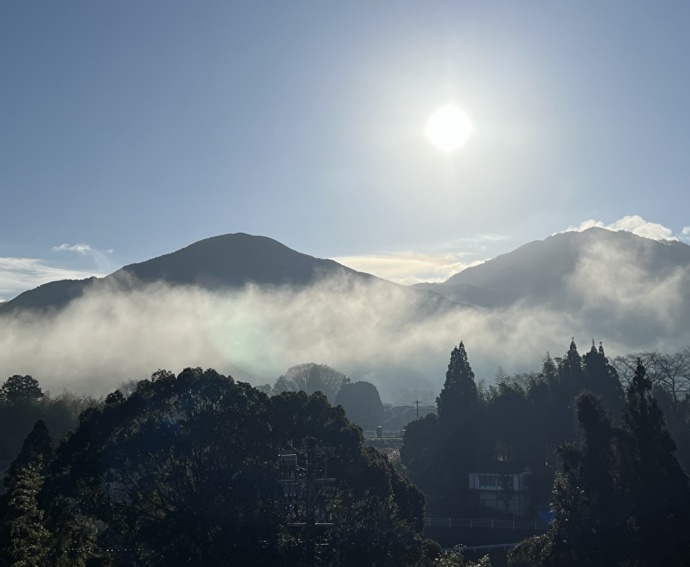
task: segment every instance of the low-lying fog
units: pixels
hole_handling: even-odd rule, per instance
[[[413,391],[440,392],[451,349],[463,339],[477,379],[491,382],[499,366],[509,373],[538,370],[547,349],[554,356],[563,355],[574,335],[581,354],[590,348],[592,338],[603,341],[609,357],[637,350],[674,350],[689,344],[687,286],[689,270],[678,270],[661,279],[644,274],[620,251],[592,249],[565,283],[569,308],[551,309],[518,306],[495,312],[463,307],[421,316],[418,294],[383,282],[355,283],[331,279],[300,290],[282,288],[267,290],[250,286],[240,291],[222,293],[156,284],[129,291],[109,288],[91,292],[59,313],[48,316],[22,315],[0,319],[0,377],[29,373],[54,394],[66,389],[93,395],[104,395],[129,378],[143,379],[161,367],[177,372],[188,366],[211,367],[255,384],[272,383],[292,365],[307,362],[326,363],[354,379],[368,379],[378,386],[385,401],[399,401]]]

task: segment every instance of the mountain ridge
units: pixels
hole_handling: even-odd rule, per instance
[[[127,265],[102,278],[93,277],[81,280],[59,280],[47,283],[27,291],[0,305],[0,315],[22,310],[37,311],[51,311],[60,309],[85,293],[87,289],[114,285],[119,288],[132,289],[150,283],[162,281],[170,285],[192,285],[207,289],[236,288],[252,283],[264,286],[306,286],[322,278],[338,275],[366,281],[379,280],[375,276],[349,268],[329,259],[320,259],[298,252],[271,238],[243,233],[232,233],[202,239],[183,248],[145,261]]]
[[[512,251],[461,271],[442,283],[419,283],[413,287],[436,292],[453,301],[463,304],[491,308],[506,307],[520,301],[536,305],[563,303],[564,289],[569,285],[569,280],[581,266],[582,260],[596,248],[602,253],[619,253],[631,257],[641,269],[653,277],[660,278],[668,276],[674,269],[690,266],[690,246],[678,241],[659,241],[639,236],[623,231],[616,232],[596,227],[583,231],[558,233],[541,240],[529,242]]]
[[[443,283],[420,283],[409,287],[416,292],[422,292],[428,307],[433,310],[459,305],[489,309],[506,308],[516,304],[563,309],[579,309],[583,301],[571,293],[575,276],[592,276],[591,270],[605,268],[614,283],[624,276],[610,272],[622,259],[633,264],[650,281],[660,281],[690,267],[690,246],[678,241],[657,241],[622,231],[616,232],[594,227],[581,232],[565,232],[527,243],[509,252],[455,274]],[[384,282],[390,286],[404,287],[367,273],[354,270],[329,259],[319,259],[294,250],[271,238],[239,232],[209,237],[172,252],[141,262],[130,264],[102,278],[54,281],[25,292],[0,305],[0,315],[20,310],[39,311],[59,310],[89,290],[115,286],[119,289],[134,289],[153,282],[163,282],[170,285],[189,285],[211,290],[242,287],[250,283],[265,287],[288,286],[305,287],[323,278],[339,275],[361,282]],[[597,256],[609,256],[606,266],[593,267]],[[592,265],[588,267],[582,264],[587,261]]]

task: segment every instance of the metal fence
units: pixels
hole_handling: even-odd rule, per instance
[[[530,530],[528,531],[542,532],[547,531],[549,526],[537,521],[513,520],[489,519],[469,519],[447,518],[424,518],[424,525],[428,527],[446,527],[451,528],[455,527],[472,528],[497,529]]]

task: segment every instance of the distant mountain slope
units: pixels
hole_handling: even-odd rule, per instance
[[[441,284],[418,284],[416,287],[436,292],[458,303],[492,308],[508,306],[520,301],[532,306],[573,307],[568,296],[569,286],[578,270],[610,268],[607,273],[608,278],[618,262],[633,262],[636,268],[649,279],[660,281],[670,276],[674,270],[687,268],[690,264],[690,246],[676,241],[657,241],[640,237],[628,232],[615,232],[599,228],[592,228],[582,232],[569,232],[557,234],[540,241],[534,241],[479,265],[465,269]],[[584,264],[587,258],[598,255],[601,261]],[[626,277],[621,270],[620,277]],[[597,275],[589,273],[593,279]]]
[[[147,261],[126,266],[108,277],[119,278],[126,274],[133,276],[141,282],[164,281],[171,284],[198,285],[206,288],[223,287],[240,287],[250,282],[262,285],[307,285],[320,278],[338,273],[369,279],[375,276],[355,271],[329,259],[318,259],[291,249],[277,241],[267,237],[237,233],[213,237],[197,242],[180,250]]]
[[[209,289],[232,287],[241,287],[247,284],[305,286],[323,277],[340,274],[366,281],[377,279],[372,275],[355,271],[329,259],[319,259],[297,252],[270,238],[238,233],[207,238],[178,251],[146,261],[129,265],[104,278],[91,278],[84,280],[64,280],[49,283],[23,293],[12,300],[0,305],[0,313],[8,313],[21,309],[36,310],[59,309],[92,287],[114,284],[135,287],[142,283],[161,281],[173,285],[193,285]]]
[[[60,309],[74,299],[79,297],[83,294],[85,289],[94,284],[99,278],[92,277],[82,280],[60,280],[47,283],[28,291],[24,292],[13,299],[0,304],[0,314],[8,313],[21,310],[37,311],[49,309]]]

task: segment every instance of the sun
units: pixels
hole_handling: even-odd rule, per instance
[[[443,107],[435,111],[430,117],[427,123],[426,130],[426,135],[433,145],[442,151],[448,153],[455,151],[461,147],[466,143],[473,131],[473,125],[468,115],[456,106],[451,104]]]

